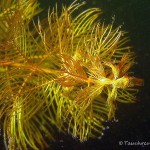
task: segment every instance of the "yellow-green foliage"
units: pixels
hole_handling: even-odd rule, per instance
[[[61,131],[65,133],[67,132],[82,142],[91,137],[100,137],[103,133],[103,121],[115,119],[115,113],[117,106],[117,102],[130,103],[135,102],[135,93],[138,91],[132,87],[137,86],[142,86],[142,80],[131,76],[129,70],[134,63],[134,58],[129,46],[125,46],[128,38],[124,37],[125,33],[121,31],[120,27],[113,29],[113,24],[105,26],[104,23],[99,23],[99,17],[102,13],[100,9],[96,8],[91,8],[86,10],[74,18],[72,16],[73,12],[84,4],[74,2],[67,8],[62,6],[62,12],[59,16],[56,8],[49,11],[47,19],[39,20],[37,24],[31,19],[41,11],[37,0],[1,0],[0,3],[0,117],[3,128],[5,143],[6,148],[12,150],[25,150],[30,148],[35,149],[43,149],[48,146],[45,140],[47,137],[54,142],[53,133],[53,127],[57,127]]]

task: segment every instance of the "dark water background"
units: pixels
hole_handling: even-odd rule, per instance
[[[112,18],[116,17],[115,18],[114,26],[124,25],[122,27],[122,29],[129,32],[129,36],[131,40],[131,44],[133,47],[133,51],[136,53],[137,57],[136,59],[138,63],[133,69],[136,77],[144,78],[145,82],[144,87],[140,88],[140,91],[137,97],[138,102],[135,104],[121,104],[118,106],[118,110],[117,114],[118,122],[109,123],[109,130],[106,130],[103,138],[99,140],[93,139],[88,140],[87,142],[81,143],[68,135],[63,135],[56,132],[56,142],[52,146],[52,150],[120,150],[125,149],[129,150],[133,149],[137,150],[146,149],[150,149],[150,145],[148,146],[123,146],[119,145],[119,141],[140,142],[150,142],[150,0],[86,0],[87,4],[84,8],[97,7],[101,8],[103,12],[102,19],[106,24],[112,22]],[[67,5],[74,1],[72,0],[39,0],[43,8],[47,9],[48,6],[53,7],[56,2],[61,5],[62,2]],[[1,145],[0,150],[4,149],[2,147]],[[44,12],[42,15],[45,16]]]

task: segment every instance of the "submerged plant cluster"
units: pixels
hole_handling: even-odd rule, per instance
[[[0,119],[3,126],[3,133],[6,149],[14,150],[19,149],[43,149],[48,146],[46,139],[54,141],[54,131],[53,127],[64,133],[68,133],[82,142],[90,138],[100,137],[103,133],[104,126],[103,122],[115,119],[115,114],[118,102],[127,103],[131,103],[135,102],[135,95],[138,90],[134,88],[143,84],[143,80],[132,76],[133,74],[129,69],[135,64],[134,55],[130,50],[130,46],[126,44],[129,39],[125,36],[125,32],[121,31],[120,27],[114,29],[112,24],[106,26],[104,23],[99,23],[99,17],[102,13],[100,9],[96,8],[91,8],[84,11],[75,17],[72,17],[73,13],[84,4],[75,1],[68,7],[62,6],[62,12],[58,16],[58,11],[56,7],[48,12],[48,17],[44,20],[39,19],[36,24],[33,18],[42,11],[37,0],[1,0],[0,3]]]

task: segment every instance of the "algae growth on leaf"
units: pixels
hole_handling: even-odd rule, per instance
[[[97,8],[91,8],[86,10],[74,17],[72,17],[76,10],[80,8],[84,3],[79,3],[75,1],[68,7],[62,6],[62,11],[60,16],[56,7],[48,11],[48,17],[43,19],[39,19],[37,23],[32,19],[41,12],[38,2],[35,0],[11,0],[7,1],[3,0],[0,3],[0,85],[0,117],[3,128],[3,134],[6,148],[11,150],[32,148],[33,149],[43,149],[48,146],[46,139],[54,141],[54,127],[63,133],[68,133],[82,142],[92,138],[98,138],[103,134],[104,124],[105,121],[115,119],[115,114],[118,102],[127,103],[131,103],[135,102],[135,95],[138,91],[137,86],[143,85],[143,80],[135,77],[131,73],[130,68],[135,64],[134,55],[129,45],[127,46],[128,39],[125,32],[121,30],[121,27],[114,28],[113,24],[107,25],[99,21],[102,11]]]

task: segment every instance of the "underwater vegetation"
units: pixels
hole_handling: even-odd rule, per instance
[[[135,63],[135,54],[131,51],[131,47],[127,45],[129,39],[126,35],[126,32],[122,31],[120,27],[114,28],[113,23],[107,26],[99,21],[102,11],[97,8],[93,8],[87,9],[74,17],[72,17],[76,10],[80,8],[85,3],[79,3],[75,1],[68,7],[62,6],[62,10],[59,15],[57,7],[49,10],[47,18],[41,19],[34,21],[34,17],[42,11],[37,0],[1,0],[0,3],[0,121],[2,125],[5,147],[10,150],[43,149],[49,146],[46,139],[54,141],[54,126],[61,132],[68,133],[82,142],[92,138],[98,138],[102,136],[105,127],[104,124],[107,120],[114,120],[118,102],[125,103],[132,103],[136,102],[137,87],[143,85],[143,80],[138,78],[134,77],[130,69]]]

